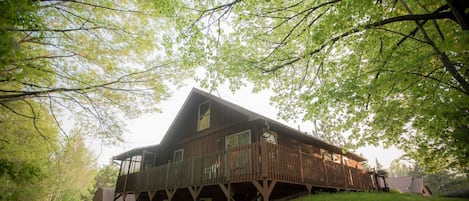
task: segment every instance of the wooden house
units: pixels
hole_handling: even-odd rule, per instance
[[[115,156],[113,159],[122,163],[116,186],[115,193],[116,198],[132,196],[136,200],[252,200],[258,198],[265,200],[274,199],[306,192],[314,192],[320,190],[346,190],[359,191],[370,190],[376,187],[372,174],[364,171],[361,164],[367,159],[350,152],[343,153],[342,149],[273,120],[197,89],[193,89],[159,145],[136,148]]]

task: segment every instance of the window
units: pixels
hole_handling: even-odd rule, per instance
[[[345,156],[341,157],[343,158],[343,164],[347,166],[350,166],[349,161],[349,159]]]
[[[251,134],[250,130],[246,130],[232,135],[226,136],[225,141],[226,149],[229,149],[227,158],[230,159],[226,161],[226,167],[225,171],[230,175],[242,175],[246,174],[251,173],[252,169],[251,158],[251,149],[231,149],[240,146],[249,145],[251,142]]]
[[[341,155],[339,154],[334,154],[336,153],[332,154],[333,160],[333,161],[337,163],[341,163]]]
[[[277,144],[277,137],[275,133],[265,132],[261,135],[265,138],[266,142],[272,143],[273,144]]]
[[[251,143],[251,135],[250,130],[247,130],[245,131],[227,136],[226,137],[226,149],[227,149],[240,146],[247,145]]]
[[[333,160],[333,154],[329,152],[330,151],[324,149],[320,149],[321,154],[323,159],[328,160]]]
[[[130,161],[130,158],[125,159],[127,160],[122,161],[121,165],[120,174],[118,175],[126,175],[128,173]]]
[[[179,149],[175,151],[174,150],[173,158],[173,162],[175,162],[182,161],[183,159],[183,149]]]
[[[123,161],[122,162],[121,164],[120,175],[126,175],[128,172],[129,174],[132,173],[139,172],[141,167],[141,163],[142,157],[141,155],[136,155],[131,157],[130,157]]]
[[[208,100],[199,105],[198,118],[198,126],[197,130],[200,131],[206,129],[210,127],[210,101]]]
[[[130,169],[129,173],[133,173],[141,171],[140,170],[142,156],[140,155],[135,155],[137,156],[132,156],[130,164]]]

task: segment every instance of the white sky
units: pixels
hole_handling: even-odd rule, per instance
[[[118,146],[110,147],[102,147],[96,144],[91,144],[92,150],[93,148],[98,159],[98,164],[101,166],[109,163],[112,157],[128,150],[138,147],[152,145],[159,143],[178,112],[181,108],[190,91],[193,87],[200,88],[194,81],[188,81],[186,86],[178,90],[173,92],[172,96],[159,104],[159,108],[163,111],[160,113],[155,113],[143,115],[139,118],[127,121],[127,127],[128,131],[123,136],[125,142]],[[299,125],[302,131],[312,131],[312,126],[306,122],[286,122],[276,117],[278,110],[269,104],[270,92],[264,91],[257,93],[252,93],[249,87],[242,88],[233,94],[227,87],[221,87],[216,91],[212,92],[215,96],[219,96],[224,99],[247,109],[283,123],[293,128],[298,128]],[[363,147],[354,152],[359,154],[362,153],[369,161],[369,165],[375,167],[375,157],[386,168],[390,166],[391,161],[401,156],[403,152],[393,147],[386,149],[382,147]]]

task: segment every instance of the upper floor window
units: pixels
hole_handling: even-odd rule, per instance
[[[197,130],[200,131],[206,129],[210,127],[210,101],[208,100],[199,105],[198,118],[198,126]]]

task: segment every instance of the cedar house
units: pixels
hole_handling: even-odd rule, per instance
[[[136,148],[116,156],[112,159],[122,162],[115,190],[115,198],[125,198],[131,196],[136,200],[156,201],[163,200],[254,200],[259,197],[266,201],[307,192],[339,190],[366,191],[373,189],[378,189],[375,175],[364,171],[361,164],[367,159],[350,152],[344,153],[341,148],[330,144],[292,128],[197,89],[193,89],[159,145]]]

